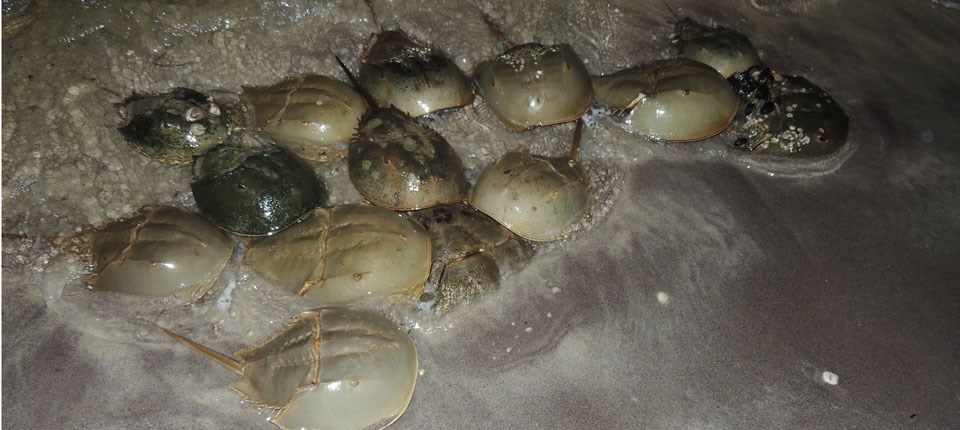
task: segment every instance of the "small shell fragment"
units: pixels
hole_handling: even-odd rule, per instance
[[[94,273],[86,281],[93,291],[110,291],[154,297],[169,296],[191,299],[199,299],[213,286],[231,256],[234,246],[233,242],[207,220],[184,209],[164,206],[146,206],[135,216],[129,219],[113,223],[93,233],[92,252],[96,267]]]

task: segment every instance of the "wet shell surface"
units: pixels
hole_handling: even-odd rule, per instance
[[[478,90],[485,102],[510,131],[520,131],[528,128],[572,121],[582,116],[589,108],[593,100],[590,75],[582,61],[569,45],[564,44],[548,46],[532,43],[516,46],[492,60],[486,61],[477,66],[474,76]]]
[[[240,380],[230,387],[256,406],[272,410],[270,421],[282,429],[381,429],[390,425],[402,415],[411,401],[418,375],[418,354],[412,339],[394,323],[380,314],[365,310],[337,307],[325,307],[301,313],[282,331],[260,345],[237,353],[234,359],[165,329],[166,334],[240,374]]]
[[[270,86],[260,87],[244,87],[240,100],[253,112],[253,121],[262,133],[275,140],[278,145],[305,159],[313,161],[329,161],[331,157],[331,145],[348,142],[356,133],[361,118],[368,108],[366,101],[353,87],[331,77],[314,75],[299,75]]]
[[[597,104],[623,112],[623,120],[629,130],[660,140],[675,141],[693,141],[707,138],[726,130],[736,115],[740,100],[730,85],[719,73],[703,63],[685,59],[669,59],[631,68],[607,75],[593,77],[593,83]]]
[[[18,35],[20,31],[31,26],[44,11],[44,7],[34,0],[9,1],[2,2],[2,38],[9,40]]]
[[[825,91],[803,77],[783,75],[766,69],[756,68],[730,79],[746,103],[735,124],[735,132],[739,136],[735,144],[755,153],[784,157],[803,158],[823,156],[835,152],[846,143],[850,120],[837,102]]]
[[[194,168],[194,180],[191,185],[198,208],[220,228],[241,235],[267,235],[281,230],[291,224],[316,207],[325,205],[328,197],[326,188],[309,165],[294,155],[271,145],[248,147],[224,145],[197,159]]]
[[[530,243],[518,237],[486,215],[466,205],[460,204],[438,207],[414,212],[409,215],[425,227],[431,238],[434,260],[425,293],[421,300],[431,304],[434,309],[444,312],[461,303],[468,303],[483,294],[497,290],[503,275],[519,270],[527,264],[534,255],[534,250]]]
[[[752,66],[761,64],[759,56],[752,44],[746,36],[734,30],[723,27],[710,27],[702,25],[688,18],[684,18],[675,25],[675,37],[672,41],[675,45],[679,56],[707,64],[719,72],[724,78],[739,72],[746,71]]]
[[[129,219],[112,223],[93,233],[92,244],[92,253],[96,268],[86,282],[93,291],[111,291],[152,297],[171,296],[192,300],[200,298],[213,286],[233,252],[234,244],[222,231],[205,219],[184,209],[164,206],[148,206],[141,209],[137,215]]]
[[[466,197],[469,187],[460,158],[449,144],[439,133],[421,124],[394,107],[375,111],[363,123],[356,139],[351,142],[348,152],[348,171],[352,183],[367,200],[377,205],[396,210],[413,210],[463,201]]]
[[[229,133],[228,119],[225,111],[204,94],[188,88],[177,88],[168,93],[148,95],[133,95],[125,100],[124,107],[129,122],[118,130],[129,144],[148,157],[161,162],[173,164],[186,164],[192,162],[194,157],[202,154],[225,141]]]
[[[523,149],[507,153],[486,169],[478,179],[471,194],[469,203],[521,237],[536,241],[550,241],[564,238],[569,232],[588,212],[593,201],[586,176],[574,159],[566,157],[551,158],[532,155]]]
[[[429,274],[431,259],[431,245],[429,236],[419,224],[386,209],[370,205],[356,204],[315,210],[302,220],[278,234],[260,240],[252,244],[246,253],[245,264],[267,279],[319,305],[342,305],[364,300],[385,298],[411,301],[419,298]]]
[[[474,93],[472,84],[458,67],[447,57],[432,49],[419,44],[400,31],[385,31],[375,36],[375,40],[361,62],[359,77],[360,84],[372,97],[381,109],[393,106],[414,117],[445,109],[467,105],[473,102]]]

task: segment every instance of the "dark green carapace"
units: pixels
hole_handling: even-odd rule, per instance
[[[197,205],[201,211],[222,229],[241,235],[268,235],[282,230],[316,207],[326,205],[328,193],[324,184],[316,175],[312,168],[293,154],[272,146],[252,148],[229,145],[220,147],[197,159],[194,168],[194,180],[191,185]]]

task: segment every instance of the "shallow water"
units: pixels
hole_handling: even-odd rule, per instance
[[[850,144],[841,154],[808,162],[759,159],[730,149],[725,134],[701,143],[670,145],[638,138],[602,116],[590,116],[582,153],[599,196],[592,221],[568,242],[544,247],[532,265],[507,279],[500,292],[438,318],[400,312],[392,315],[408,324],[420,350],[423,372],[410,408],[393,428],[779,428],[948,428],[960,426],[960,343],[960,291],[955,288],[960,250],[960,125],[956,106],[960,12],[944,1],[875,2],[827,0],[754,0],[726,6],[704,1],[669,2],[676,12],[705,23],[737,28],[750,36],[765,61],[784,73],[804,75],[833,95],[851,117]],[[514,41],[569,42],[595,74],[669,56],[670,13],[661,2],[539,2],[519,9],[508,2],[370,2],[347,0],[316,5],[311,2],[211,1],[202,6],[164,2],[36,2],[36,20],[3,35],[3,233],[38,238],[3,240],[3,423],[13,428],[273,428],[229,388],[233,375],[163,337],[142,319],[175,328],[224,352],[234,352],[279,329],[303,304],[234,265],[202,302],[191,305],[84,291],[80,281],[88,269],[44,240],[122,217],[147,203],[192,206],[189,167],[156,164],[125,145],[115,128],[122,122],[115,105],[128,95],[186,86],[230,99],[245,85],[266,85],[294,73],[339,74],[334,53],[355,68],[364,41],[380,27],[399,27],[447,52],[465,71],[501,50],[479,13],[487,13]],[[473,106],[427,119],[460,153],[471,180],[501,153],[524,144],[536,153],[559,154],[570,144],[571,124],[509,134],[479,99]],[[342,162],[318,168],[336,193],[332,203],[359,202]],[[839,376],[836,386],[824,381],[825,370]]]

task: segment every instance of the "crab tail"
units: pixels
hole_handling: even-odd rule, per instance
[[[498,24],[493,21],[493,19],[482,10],[477,7],[475,7],[481,15],[483,20],[488,27],[500,41],[504,46],[508,50],[514,47],[515,43],[511,41],[504,31]]]
[[[337,55],[333,55],[344,72],[347,76],[349,80],[354,87],[361,95],[367,102],[371,108],[371,112],[377,105],[376,101],[373,98],[361,85],[358,79],[342,61]]]
[[[372,0],[363,0],[370,11],[374,22],[379,26],[380,32],[383,32],[384,30],[383,24],[380,21],[376,13],[376,11],[371,1]]]
[[[336,54],[334,57],[341,68],[347,76],[351,83],[353,85],[357,88],[360,88],[360,83],[356,77]]]
[[[238,374],[242,375],[243,363],[222,353],[200,344],[179,334],[162,327],[156,326],[162,331],[175,340],[189,346],[198,352],[211,359],[232,370]]]
[[[667,9],[673,16],[675,20],[675,23],[679,22],[682,20],[679,16],[670,6],[667,2],[666,0],[662,0],[662,2]]]
[[[574,134],[573,143],[570,152],[570,158],[574,160],[574,161],[578,161],[579,153],[581,144],[584,122],[581,117],[576,120],[576,125]]]

